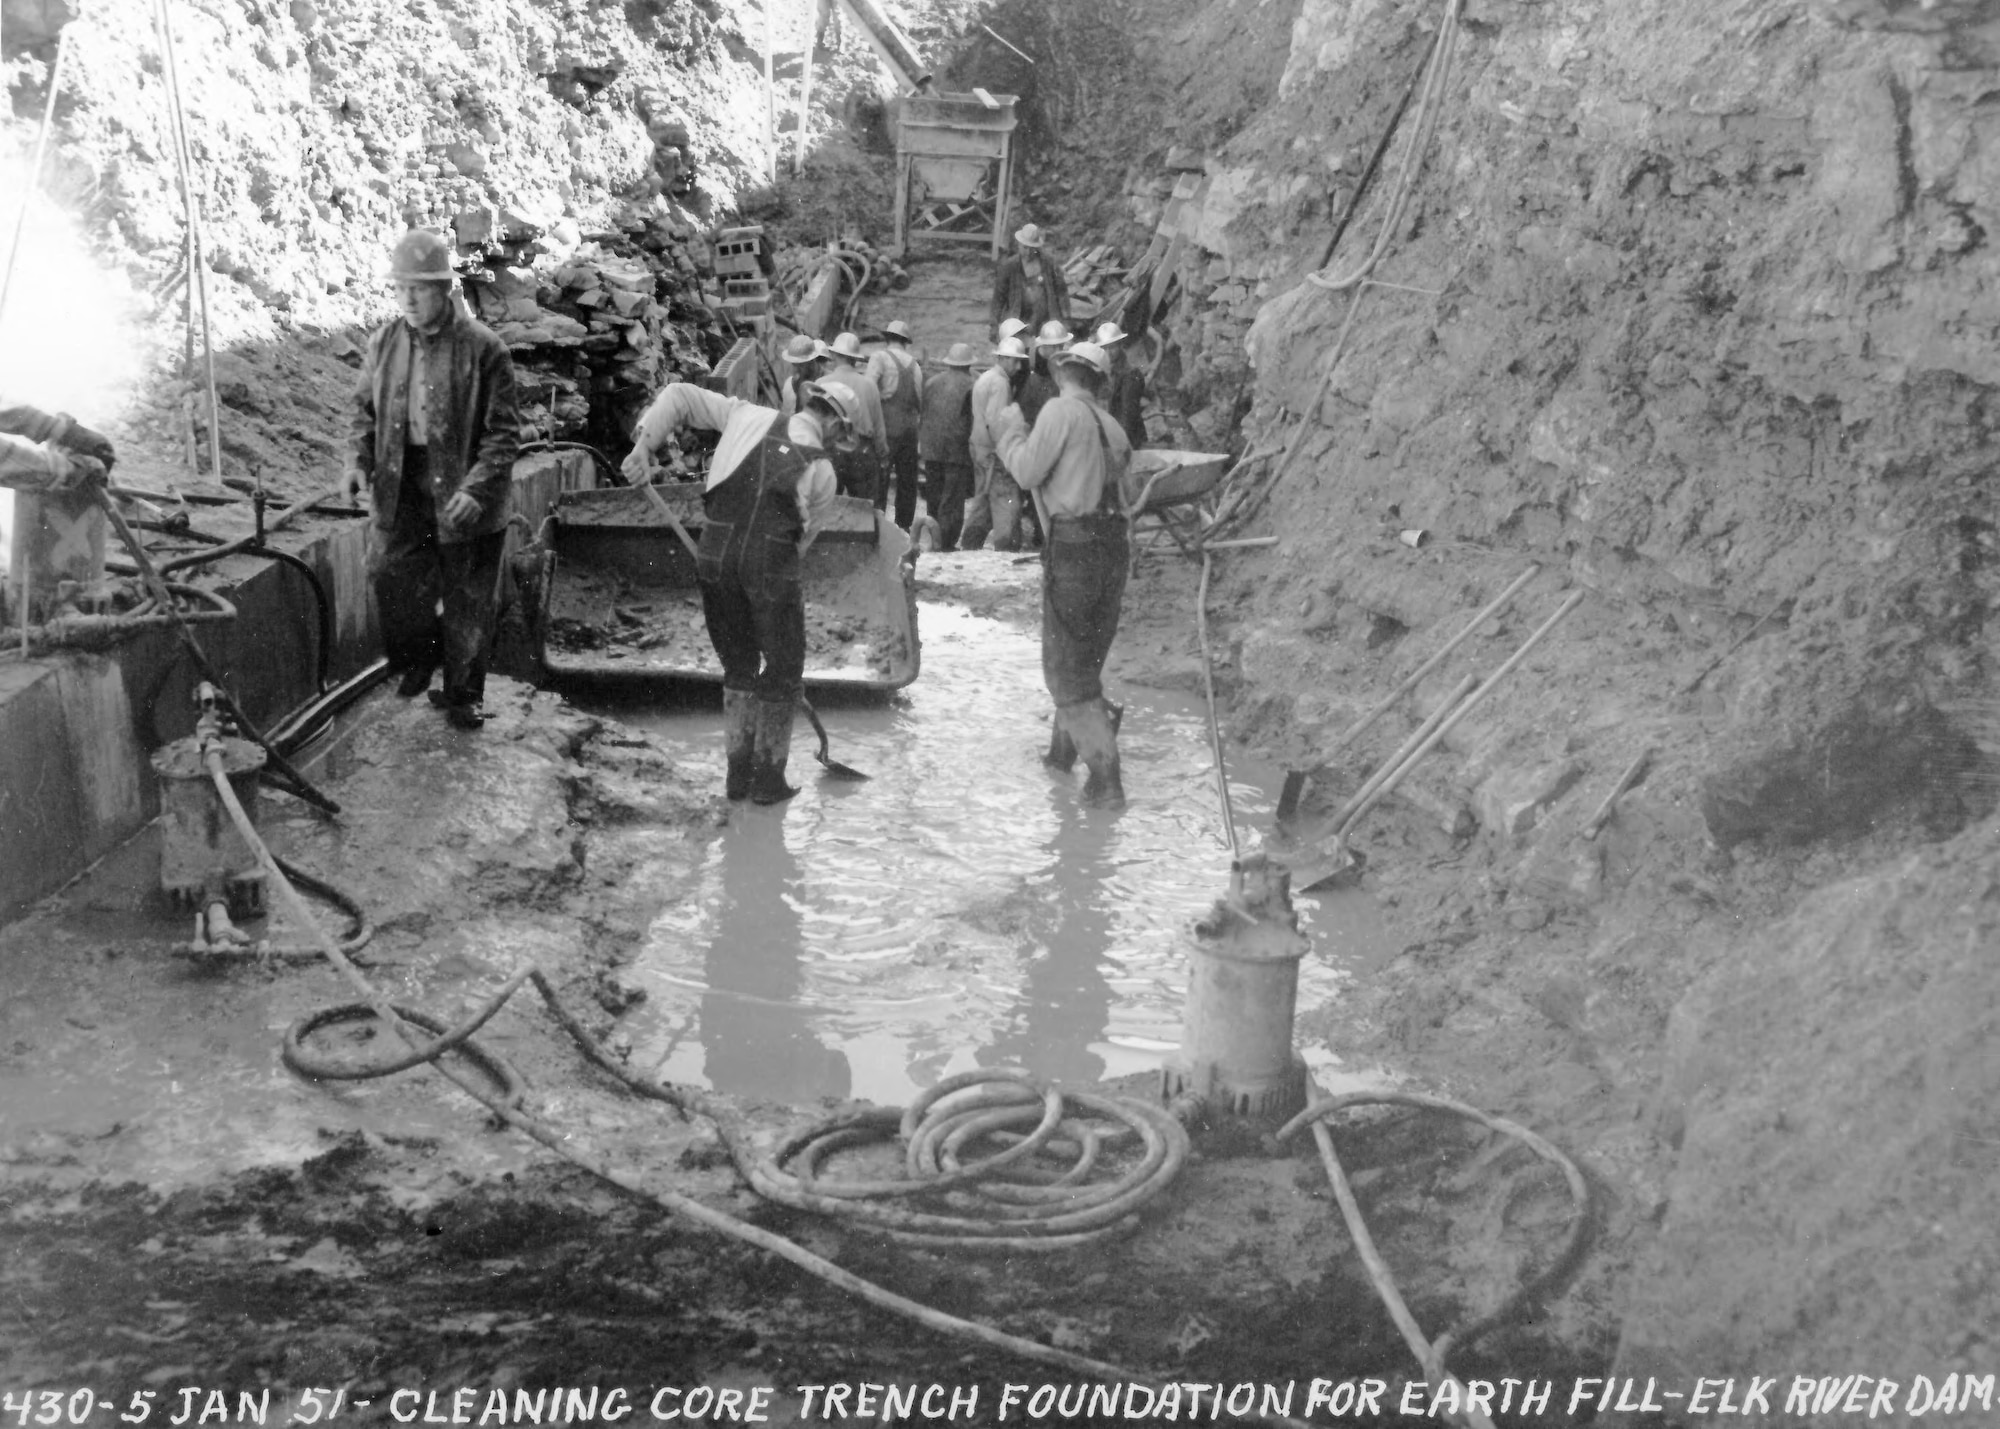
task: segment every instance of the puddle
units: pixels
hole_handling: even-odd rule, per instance
[[[1229,865],[1200,701],[1128,686],[1121,749],[1128,806],[1117,814],[1080,806],[1081,774],[1055,776],[1039,764],[1049,731],[1036,635],[955,604],[923,604],[924,674],[887,706],[822,709],[836,759],[873,776],[865,784],[819,779],[810,727],[798,721],[789,773],[803,791],[783,807],[737,806],[689,897],[658,917],[628,975],[650,994],[628,1020],[634,1064],[674,1080],[787,1103],[847,1095],[897,1105],[940,1077],[982,1066],[1020,1066],[1045,1077],[1082,1082],[1154,1070],[1179,1043],[1189,925],[1225,891]],[[1352,891],[1299,899],[1302,926],[1314,945],[1300,972],[1301,1011],[1337,997],[1343,980],[1380,964],[1392,950],[1372,897]],[[689,767],[722,777],[717,712],[598,700],[591,707],[646,730]],[[1268,825],[1281,772],[1232,759],[1232,805],[1247,848]],[[1307,1057],[1317,1068],[1337,1060],[1324,1050]]]

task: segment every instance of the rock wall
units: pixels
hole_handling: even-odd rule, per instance
[[[1413,797],[1360,835],[1406,951],[1325,1035],[1554,1128],[1606,1179],[1610,1209],[1598,1255],[1637,1267],[1598,1307],[1631,1373],[1840,1372],[1865,1360],[1893,1377],[1977,1367],[1995,1310],[1992,1280],[1956,1251],[1989,1215],[1974,1148],[1994,1042],[1985,977],[1995,778],[1993,438],[2000,264],[1993,249],[2000,51],[1992,5],[1734,0],[1657,4],[1467,0],[1437,129],[1405,215],[1362,297],[1309,286],[1446,8],[1435,0],[1302,0],[1271,103],[1208,151],[1201,194],[1179,224],[1185,305],[1169,319],[1186,352],[1199,437],[1297,452],[1241,478],[1265,503],[1235,534],[1279,534],[1277,551],[1218,563],[1236,729],[1346,793],[1468,669],[1490,672],[1572,586],[1587,599],[1417,775]],[[1374,733],[1333,755],[1335,737],[1531,560],[1544,575]],[[1415,124],[1412,112],[1331,257],[1344,273],[1370,248]],[[1651,770],[1595,841],[1582,828],[1621,770],[1650,748]],[[1147,52],[1169,83],[1210,61],[1167,38]]]

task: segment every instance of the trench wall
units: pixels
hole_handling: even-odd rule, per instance
[[[149,756],[156,747],[192,732],[192,694],[201,676],[172,631],[151,631],[104,653],[76,653],[0,666],[0,919],[13,917],[35,899],[53,891],[149,822],[158,812],[158,796]],[[314,595],[302,575],[284,564],[243,556],[210,567],[239,613],[232,624],[195,627],[202,649],[249,716],[265,728],[316,693],[318,615]],[[328,672],[334,681],[356,672],[379,655],[379,636],[366,578],[369,522],[353,521],[294,548],[324,584],[334,607],[334,639]],[[514,469],[514,508],[537,526],[562,491],[592,485],[596,476],[589,456],[579,452],[554,452],[525,457]]]

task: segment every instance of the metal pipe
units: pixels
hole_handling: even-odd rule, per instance
[[[839,0],[840,5],[854,21],[877,54],[895,73],[900,82],[914,92],[923,92],[931,83],[933,76],[908,39],[874,0]]]

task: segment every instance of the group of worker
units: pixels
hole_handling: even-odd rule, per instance
[[[771,804],[797,792],[785,776],[806,654],[799,557],[837,494],[859,495],[913,530],[920,492],[943,547],[1021,544],[1025,491],[1043,549],[1043,672],[1056,709],[1047,763],[1065,771],[1085,762],[1087,800],[1122,803],[1116,708],[1104,699],[1101,675],[1117,626],[1128,564],[1125,480],[1133,447],[1145,439],[1127,366],[1116,357],[1125,335],[1110,322],[1078,342],[1062,323],[1060,273],[1041,253],[1041,232],[1031,224],[1015,235],[1020,254],[1002,266],[1001,282],[1026,313],[1049,312],[1032,334],[1021,312],[1003,312],[996,286],[994,366],[974,379],[971,345],[955,342],[930,374],[917,359],[906,323],[887,324],[882,349],[865,358],[856,334],[794,339],[782,354],[787,373],[776,408],[683,382],[667,384],[641,415],[622,471],[634,483],[683,466],[677,436],[690,428],[719,438],[706,470],[697,569],[707,630],[724,672],[726,795]],[[449,247],[437,235],[413,230],[392,251],[392,278],[402,313],[370,338],[354,404],[346,485],[370,491],[375,529],[370,571],[386,652],[404,698],[427,692],[455,726],[477,729],[519,431],[506,346],[455,300]]]

